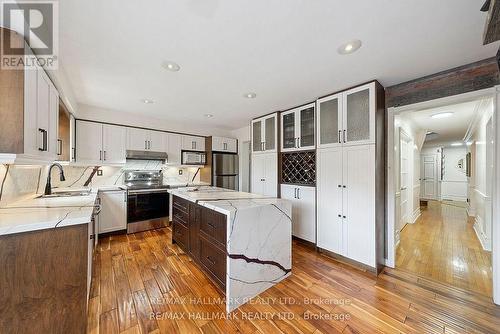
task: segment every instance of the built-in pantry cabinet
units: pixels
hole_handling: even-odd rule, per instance
[[[76,120],[76,155],[75,164],[107,164],[111,165],[118,164],[124,164],[126,161],[126,145],[127,129],[121,126],[105,124],[90,121]]]
[[[266,196],[277,197],[277,184],[278,180],[277,161],[277,153],[267,153],[265,154],[252,154],[251,175],[251,192],[254,193]]]
[[[292,235],[298,238],[314,243],[316,243],[316,187],[290,185],[286,184],[281,184],[281,198],[289,200],[292,202]]]
[[[317,100],[318,115],[317,122],[318,135],[317,144],[317,245],[322,251],[323,249],[377,270],[383,265],[384,251],[384,161],[384,101],[383,88],[376,81],[362,86]]]
[[[301,150],[310,150],[315,148],[315,104],[313,103],[281,113],[280,118],[281,116],[281,152],[285,152]]]
[[[36,164],[49,162],[57,159],[58,149],[58,142],[59,94],[56,88],[43,68],[39,66],[33,61],[35,65],[22,67],[17,69],[0,69],[0,117],[2,121],[0,125],[0,163]],[[15,32],[0,27],[0,33],[10,35],[11,46],[24,47],[27,59],[37,58],[21,36]]]
[[[278,131],[277,124],[277,113],[269,115],[253,120],[251,124],[251,131],[252,153],[255,154],[272,153],[276,153],[278,148],[277,141],[278,137],[277,135]]]

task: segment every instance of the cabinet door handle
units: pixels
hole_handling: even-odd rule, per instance
[[[103,160],[106,161],[106,150],[104,150],[103,153]]]
[[[147,140],[145,140],[145,149],[147,149]]]
[[[42,147],[39,147],[38,150],[44,152],[42,151],[47,151],[47,131],[45,129],[39,128],[38,130],[42,135]]]
[[[100,156],[99,160],[102,161],[102,150],[100,150]]]
[[[341,218],[343,216],[340,214],[338,214],[338,217]]]
[[[346,142],[346,130],[343,130],[343,140],[345,144]]]
[[[338,133],[338,143],[341,143],[341,132],[343,131],[339,130]]]
[[[341,217],[345,219],[347,218],[344,214],[344,216]]]
[[[58,149],[57,154],[58,156],[62,155],[62,141],[61,139],[57,139],[58,145]]]
[[[297,188],[297,199],[300,199],[300,188]]]
[[[297,188],[294,188],[294,197],[296,200],[297,196]]]
[[[207,260],[213,264],[214,265],[215,265],[215,261],[209,256],[206,256]]]
[[[209,222],[207,222],[207,225],[211,227],[213,229],[215,229],[215,226]]]
[[[297,140],[297,148],[300,148],[301,144],[300,146],[300,137],[298,137]]]

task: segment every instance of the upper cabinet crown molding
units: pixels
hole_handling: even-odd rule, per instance
[[[0,69],[0,118],[2,122],[0,126],[0,163],[41,164],[48,163],[57,159],[58,147],[57,143],[58,129],[59,93],[42,67],[37,66],[18,69]],[[11,43],[24,48],[27,56],[35,57],[21,35],[4,28],[0,28],[1,33],[10,34]]]
[[[261,153],[277,153],[277,148],[278,130],[277,125],[278,113],[274,113],[269,115],[253,120],[251,126],[251,133],[252,153],[256,154]]]
[[[315,103],[312,103],[281,113],[281,151],[284,152],[306,150],[310,150],[315,148]]]

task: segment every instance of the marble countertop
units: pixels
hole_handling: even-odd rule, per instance
[[[169,193],[208,208],[224,214],[231,215],[236,211],[240,209],[259,207],[265,205],[275,204],[284,200],[276,198],[268,197],[256,194],[231,190],[227,189],[210,186],[202,186],[200,187],[187,187],[180,189],[172,189],[168,190]]]
[[[88,223],[91,219],[98,191],[125,190],[120,186],[104,186],[92,189],[86,188],[57,188],[53,189],[53,193],[64,191],[90,191],[88,195],[84,196],[37,198],[40,194],[34,194],[4,206],[0,207],[0,235],[4,235],[68,226]]]

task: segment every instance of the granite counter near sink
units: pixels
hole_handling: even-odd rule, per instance
[[[286,200],[266,197],[254,194],[229,190],[213,187],[199,187],[169,190],[173,201],[175,196],[207,209],[215,211],[225,216],[226,235],[225,244],[226,267],[225,288],[226,311],[231,312],[254,297],[291,275],[291,245],[292,241],[291,230],[291,203]],[[200,254],[201,258],[206,254]]]

